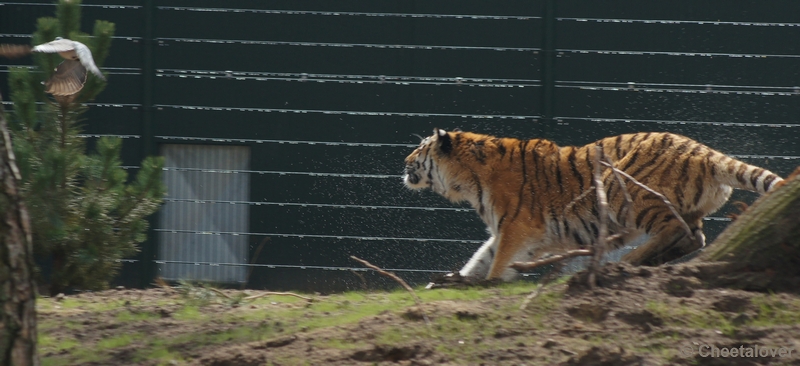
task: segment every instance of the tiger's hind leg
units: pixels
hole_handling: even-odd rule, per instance
[[[661,227],[649,233],[651,238],[632,251],[623,256],[621,259],[635,265],[639,265],[656,266],[676,260],[692,253],[705,246],[705,237],[702,231],[702,218],[692,221],[687,221],[688,226],[692,232],[692,236],[688,234],[684,226],[677,219],[673,218],[662,223]],[[663,217],[673,217],[670,213]]]

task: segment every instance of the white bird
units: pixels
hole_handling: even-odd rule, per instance
[[[91,51],[87,46],[80,42],[58,37],[53,41],[35,46],[32,50],[33,52],[52,53],[58,53],[63,59],[79,61],[83,66],[101,79],[105,80],[105,78],[94,62]]]

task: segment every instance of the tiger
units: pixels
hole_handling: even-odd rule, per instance
[[[627,244],[644,239],[644,244],[621,258],[635,265],[658,265],[681,257],[705,246],[702,223],[704,217],[720,208],[729,198],[734,187],[764,194],[775,188],[783,179],[768,170],[744,163],[685,136],[664,132],[643,132],[607,137],[583,146],[560,146],[547,139],[522,139],[499,137],[457,130],[451,131],[435,128],[405,160],[403,184],[411,190],[429,189],[453,202],[469,202],[486,225],[490,236],[458,273],[464,278],[511,281],[519,274],[508,266],[514,262],[525,262],[577,248],[591,249],[598,241],[601,223],[594,182],[594,160],[611,164],[619,171],[604,168],[601,175],[607,198],[607,218],[605,222],[612,248],[620,248]],[[618,173],[626,173],[645,186],[664,195],[659,197]],[[650,255],[636,255],[638,248],[651,248]],[[681,223],[673,212],[677,213],[685,223]]]

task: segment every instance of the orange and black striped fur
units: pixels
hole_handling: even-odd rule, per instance
[[[608,199],[609,217],[607,221],[610,235],[617,235],[614,245],[619,247],[643,235],[647,238],[644,244],[657,247],[658,257],[639,260],[623,259],[639,264],[657,264],[678,258],[705,245],[702,233],[702,219],[722,206],[735,188],[765,193],[783,180],[772,172],[736,160],[684,136],[668,133],[638,133],[609,137],[581,147],[559,147],[554,142],[542,139],[522,140],[457,131],[452,133],[436,128],[406,159],[404,184],[411,189],[429,188],[454,202],[467,201],[474,207],[487,226],[491,236],[460,272],[461,276],[512,279],[517,273],[508,267],[512,262],[532,260],[569,249],[591,246],[597,239],[599,222],[596,196],[593,191],[581,196],[588,189],[593,189],[593,161],[597,146],[601,147],[601,160],[610,162],[642,183],[666,196],[692,230],[691,236],[675,217],[663,200],[625,179],[625,186],[632,199],[632,204],[627,204],[622,186],[609,169],[602,169]]]

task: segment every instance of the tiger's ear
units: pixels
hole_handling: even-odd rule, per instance
[[[452,150],[452,141],[449,134],[445,130],[436,128],[434,130],[434,135],[437,136],[437,142],[441,151],[446,154],[449,154]]]

